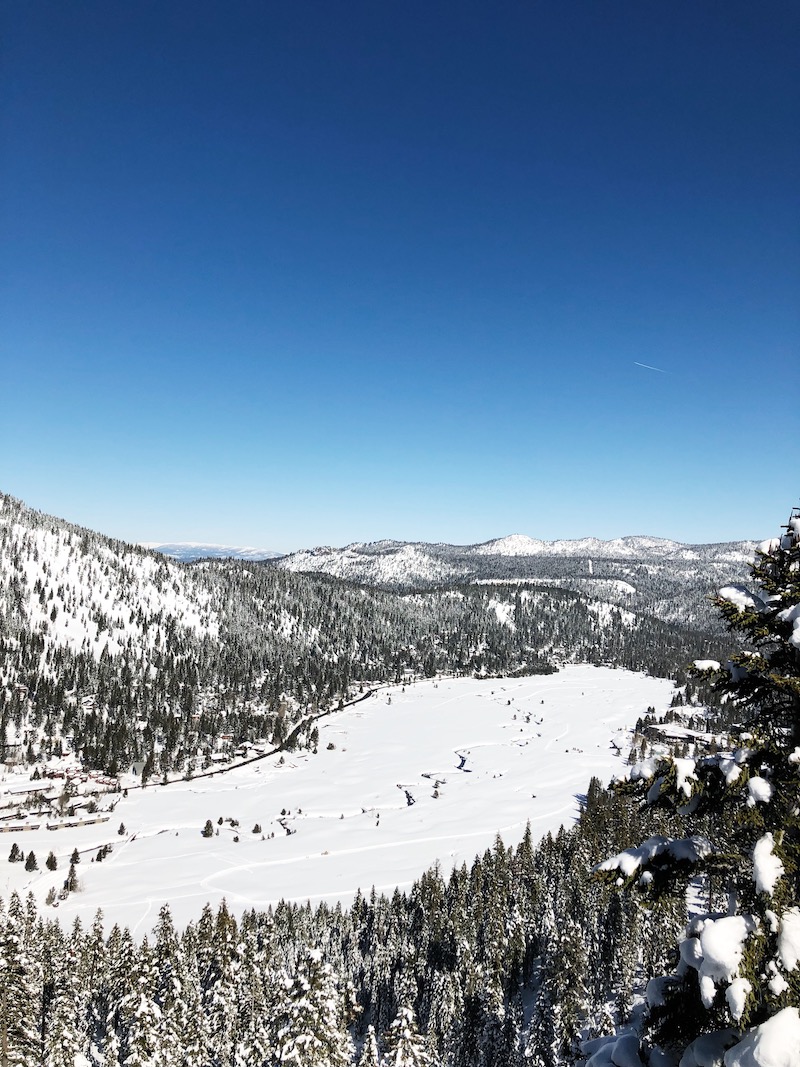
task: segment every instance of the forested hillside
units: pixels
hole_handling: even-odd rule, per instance
[[[148,760],[152,772],[181,772],[198,749],[212,751],[224,734],[232,745],[261,738],[281,745],[300,723],[356,693],[363,683],[399,680],[406,673],[430,677],[439,673],[518,674],[553,670],[563,661],[611,664],[669,676],[689,660],[720,648],[719,634],[697,625],[704,609],[699,598],[693,618],[680,623],[556,585],[484,583],[402,592],[363,586],[322,575],[296,574],[271,565],[237,560],[210,560],[187,565],[34,511],[9,496],[0,497],[0,735],[9,757],[28,762],[51,754],[66,736],[88,765],[114,772],[136,760]]]
[[[591,876],[592,865],[634,835],[668,830],[669,820],[612,798],[596,780],[589,788],[584,814],[577,826],[534,844],[528,834],[515,850],[499,841],[468,868],[426,872],[408,893],[386,898],[365,892],[349,910],[284,905],[265,913],[248,913],[239,925],[223,906],[216,914],[209,909],[184,931],[175,931],[167,905],[163,907],[151,937],[137,945],[125,929],[104,930],[100,916],[88,931],[77,922],[70,932],[14,897],[0,916],[0,958],[6,976],[5,1005],[16,1062],[33,1064],[43,1046],[47,1063],[73,1063],[76,1054],[98,1064],[259,1065],[285,1063],[329,1065],[378,1065],[447,1064],[456,1067],[521,1067],[522,1063],[562,1064],[582,1031],[603,1032],[631,1006],[636,985],[660,972],[681,921],[681,901],[665,897],[641,910],[631,890],[621,894]]]
[[[278,568],[305,573],[322,573],[392,590],[425,589],[479,583],[533,584],[568,589],[659,619],[722,632],[709,598],[722,582],[744,579],[756,545],[751,541],[689,546],[662,538],[627,537],[606,541],[595,538],[546,542],[519,535],[512,536],[472,546],[385,541],[353,544],[342,549],[322,548],[292,553],[274,562]]]

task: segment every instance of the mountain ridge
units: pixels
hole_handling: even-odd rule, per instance
[[[257,561],[280,558],[284,553],[269,549],[264,549],[248,546],[232,546],[214,543],[189,541],[182,542],[139,542],[140,547],[156,552],[178,561],[188,563],[204,559],[239,559]]]
[[[326,546],[291,553],[267,564],[296,573],[319,574],[393,591],[427,590],[449,586],[531,582],[538,585],[556,586],[595,596],[626,608],[637,608],[667,621],[685,622],[694,620],[719,631],[719,622],[707,599],[721,582],[744,579],[758,543],[754,541],[734,541],[695,545],[649,536],[636,535],[604,541],[593,537],[545,542],[517,534],[468,546],[385,540],[370,543],[356,542],[339,549]]]

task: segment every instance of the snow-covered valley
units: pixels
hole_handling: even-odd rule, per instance
[[[75,848],[82,858],[76,869],[81,887],[58,904],[62,922],[79,915],[86,922],[100,907],[108,921],[128,925],[139,938],[149,931],[163,902],[168,901],[179,924],[197,918],[204,904],[225,898],[234,914],[286,900],[350,902],[358,888],[388,892],[407,886],[437,860],[445,873],[491,845],[498,831],[509,844],[519,840],[529,819],[535,839],[572,821],[591,776],[606,780],[621,767],[631,742],[625,731],[652,706],[658,714],[667,711],[674,683],[621,670],[572,664],[554,675],[512,679],[442,679],[380,689],[374,696],[320,720],[318,752],[284,753],[209,778],[129,789],[106,823],[51,831],[46,829],[4,834],[6,842],[36,854],[39,870],[29,873],[21,863],[0,862],[0,894],[31,891],[43,903],[50,888],[61,889]],[[8,772],[0,785],[8,793],[19,777]],[[46,869],[44,860],[51,849],[57,857],[57,870]],[[101,864],[92,860],[106,843],[113,849]],[[211,838],[200,834],[209,819],[214,829]]]

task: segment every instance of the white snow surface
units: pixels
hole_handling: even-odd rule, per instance
[[[719,595],[722,599],[726,600],[734,605],[740,610],[751,609],[761,613],[765,607],[764,601],[758,595],[753,593],[746,587],[740,584],[732,584],[724,587],[719,590]]]
[[[777,617],[779,620],[792,623],[792,632],[788,639],[790,644],[797,648],[800,648],[800,604],[797,604],[780,612]]]
[[[786,1007],[746,1034],[744,1038],[724,1054],[724,1067],[800,1067],[800,1014],[796,1007]]]
[[[725,1030],[699,1036],[687,1047],[679,1063],[679,1067],[722,1067],[725,1050],[729,1048],[735,1037],[736,1032],[730,1028]]]
[[[83,855],[77,871],[83,888],[61,903],[58,913],[68,924],[76,914],[88,921],[100,907],[109,923],[127,924],[138,938],[150,931],[162,903],[168,900],[177,924],[198,918],[206,900],[215,907],[224,897],[234,914],[286,900],[351,902],[358,888],[392,892],[396,886],[405,888],[437,860],[445,874],[493,844],[497,831],[508,845],[520,840],[529,819],[535,840],[577,817],[580,797],[594,774],[605,782],[622,767],[625,732],[650,705],[663,714],[675,689],[670,681],[614,669],[573,664],[554,675],[515,679],[445,679],[389,688],[319,721],[319,752],[270,757],[209,778],[129,790],[106,824],[5,835],[9,849],[13,840],[39,857],[39,872],[25,873],[23,864],[0,863],[0,896],[32,890],[41,903],[51,886],[61,888],[74,847]],[[105,842],[114,848],[100,865],[90,860]],[[43,861],[52,848],[58,859],[58,871],[48,872]],[[219,834],[205,840],[199,833],[209,818]]]
[[[753,807],[757,802],[768,803],[773,794],[773,787],[769,781],[760,776],[752,776],[748,781],[747,785],[749,795],[747,804]]]
[[[623,877],[630,877],[641,867],[664,855],[668,855],[679,861],[685,860],[694,864],[713,851],[710,841],[701,834],[682,839],[674,839],[657,835],[649,838],[641,844],[630,848],[597,864],[594,870],[604,872],[611,872],[618,870]]]
[[[644,536],[629,536],[607,540],[591,537],[550,541],[538,540],[522,534],[514,534],[490,541],[473,548],[476,555],[508,555],[512,556],[533,555],[592,557],[599,558],[634,558],[652,555],[665,556],[681,554],[683,558],[693,558],[690,547],[668,539]]]
[[[681,962],[698,970],[701,1000],[707,1009],[712,1005],[718,985],[733,983],[739,977],[738,970],[742,960],[745,941],[757,928],[757,921],[754,917],[745,915],[732,915],[714,919],[699,919],[690,925],[688,937],[680,944]],[[735,986],[732,994],[734,1004],[738,1004],[742,988]]]
[[[784,874],[784,866],[780,859],[773,854],[774,840],[772,833],[767,832],[756,843],[753,850],[753,878],[755,882],[757,891],[772,894],[778,879]]]
[[[738,1022],[743,1014],[748,994],[752,991],[752,985],[745,977],[740,977],[733,980],[728,987],[726,991],[726,1000],[733,1019]]]
[[[706,919],[699,937],[702,956],[700,968],[701,976],[706,975],[716,982],[731,982],[737,975],[747,937],[756,930],[756,922],[751,916],[739,915],[732,915],[716,919]]]
[[[793,971],[800,959],[800,907],[791,907],[784,912],[780,920],[780,929],[778,941],[778,954],[781,962],[786,971]]]
[[[693,666],[699,671],[712,670],[719,671],[721,666],[719,661],[711,659],[705,659],[703,660],[694,660]]]
[[[638,1053],[639,1041],[635,1033],[627,1033],[620,1036],[614,1035],[607,1035],[586,1041],[581,1044],[581,1052],[589,1058],[584,1062],[584,1067],[642,1067],[642,1061]]]

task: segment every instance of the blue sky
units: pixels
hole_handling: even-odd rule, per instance
[[[793,0],[458,2],[371,0],[29,2],[5,8],[3,101],[0,487],[34,506],[129,540],[203,540],[283,549],[389,537],[469,543],[517,531],[546,538],[649,533],[693,542],[771,536],[800,498],[799,242],[800,131],[800,8]]]

